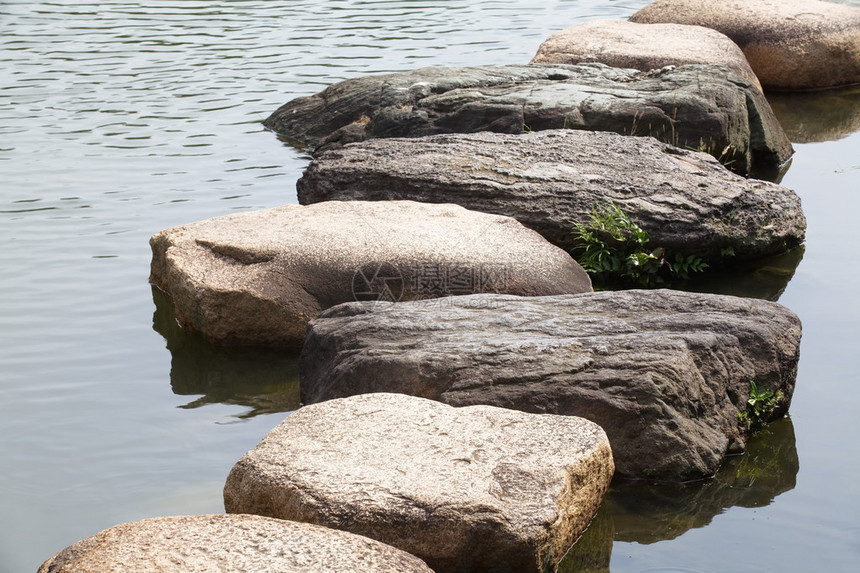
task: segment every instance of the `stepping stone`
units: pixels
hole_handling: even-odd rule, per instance
[[[759,82],[740,48],[729,37],[709,28],[676,24],[642,24],[621,20],[595,20],[567,28],[554,34],[543,43],[530,63],[537,64],[573,64],[596,62],[619,68],[630,68],[645,71],[686,64],[717,64],[727,67],[761,89]]]
[[[614,471],[611,453],[604,432],[594,424],[576,417],[531,414],[487,406],[457,408],[411,396],[379,393],[325,402],[297,410],[238,461],[228,476],[224,491],[227,512],[261,514],[319,524],[371,537],[422,558],[436,573],[480,571],[514,571],[526,573],[553,570],[572,543],[584,531],[602,501]]]
[[[59,552],[40,567],[39,573],[174,573],[178,572],[217,573],[226,571],[245,572],[314,573],[343,571],[433,573],[420,559],[389,546],[361,536],[304,523],[298,523],[251,515],[203,515],[154,518],[118,525],[76,543]]]
[[[724,67],[711,65],[691,65],[648,72],[608,67],[602,64],[582,64],[573,66],[557,65],[493,66],[465,68],[427,68],[401,73],[357,78],[334,84],[316,95],[294,99],[277,110],[263,123],[278,133],[311,146],[315,151],[352,142],[381,137],[415,137],[444,133],[471,133],[485,131],[513,134],[559,128],[651,136],[683,148],[702,149],[719,158],[729,154],[733,171],[771,178],[794,151],[759,88]]]
[[[374,139],[321,153],[311,163],[297,185],[299,202],[307,204],[333,200],[413,200],[430,203],[455,203],[473,210],[512,216],[556,245],[569,250],[575,246],[574,222],[588,223],[588,213],[610,199],[649,234],[652,246],[703,255],[712,262],[719,259],[724,249],[732,248],[736,261],[781,253],[803,241],[806,225],[799,197],[788,188],[732,174],[706,154],[680,149],[649,138],[628,137],[610,133],[558,130],[513,135],[488,133],[443,135],[409,139]]]
[[[630,20],[637,23],[672,23],[703,26],[722,32],[739,45],[764,88],[776,90],[802,90],[834,87],[860,83],[860,7],[818,0],[730,0],[719,2],[708,0],[657,0],[636,13]]]
[[[455,205],[429,205],[408,201],[387,202],[329,202],[306,207],[291,205],[259,211],[234,214],[164,230],[152,237],[151,282],[172,297],[178,322],[217,344],[298,347],[304,340],[307,323],[325,308],[355,300],[383,301],[420,300],[456,294],[495,292],[533,296],[591,291],[590,278],[570,255],[511,218],[470,211]]]
[[[727,455],[743,452],[749,428],[738,415],[746,412],[752,382],[776,394],[768,420],[784,416],[793,393],[802,325],[791,311],[776,303],[752,299],[664,290],[633,290],[535,298],[489,295],[450,298],[444,308],[430,309],[411,303],[372,308],[357,302],[330,309],[311,323],[299,366],[302,401],[306,404],[367,392],[402,392],[458,406],[485,404],[531,412],[581,416],[602,426],[609,438],[619,476],[679,482],[713,476]]]

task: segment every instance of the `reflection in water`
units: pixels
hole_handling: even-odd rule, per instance
[[[778,495],[794,489],[799,466],[793,425],[788,417],[771,424],[749,440],[746,453],[741,456],[731,456],[713,479],[683,484],[654,484],[614,480],[608,495],[589,528],[573,547],[560,566],[559,572],[608,572],[613,541],[647,544],[674,539],[693,529],[707,526],[714,517],[735,506],[751,508],[768,506]]]
[[[680,287],[683,290],[708,293],[723,294],[774,301],[778,301],[795,273],[803,258],[805,247],[801,245],[786,253],[752,261],[743,262],[689,281]]]
[[[221,403],[245,406],[252,408],[238,417],[245,418],[263,414],[292,411],[299,407],[298,353],[279,349],[231,348],[214,346],[197,335],[181,328],[175,320],[172,302],[168,295],[153,287],[153,297],[156,307],[153,317],[153,329],[164,337],[172,356],[170,378],[173,392],[178,395],[202,395],[182,407],[194,408],[213,403]]]
[[[812,92],[794,93],[768,93],[767,98],[790,140],[795,143],[807,143],[839,140],[860,130],[860,85],[845,88]]]

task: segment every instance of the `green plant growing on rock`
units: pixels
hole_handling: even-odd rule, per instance
[[[774,392],[766,388],[759,388],[753,379],[750,383],[750,390],[745,411],[738,413],[738,419],[747,429],[752,434],[757,432],[762,429],[769,420],[777,406],[782,401],[783,395],[781,391]]]
[[[659,286],[670,280],[688,279],[690,274],[704,271],[709,265],[697,254],[669,253],[664,247],[652,247],[649,234],[638,225],[611,200],[607,200],[606,204],[592,208],[587,223],[574,223],[573,234],[577,243],[572,252],[577,260],[596,282],[604,284],[617,283],[626,283],[647,287]]]

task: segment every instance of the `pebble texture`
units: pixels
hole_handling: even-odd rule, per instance
[[[576,417],[531,414],[487,406],[455,408],[433,401],[397,394],[378,393],[305,406],[288,417],[235,465],[227,480],[224,492],[226,511],[268,515],[325,525],[371,537],[421,557],[436,573],[482,571],[550,572],[587,525],[601,503],[613,473],[613,461],[605,433],[596,425]]]
[[[68,547],[44,563],[38,573],[215,573],[232,572],[255,573],[341,573],[347,571],[433,573],[420,559],[389,546],[367,538],[318,526],[250,515],[204,515],[154,518],[114,526]]]
[[[573,64],[596,62],[619,68],[631,68],[643,71],[655,70],[672,65],[697,64],[719,64],[727,67],[760,88],[760,84],[740,48],[727,36],[709,28],[676,24],[642,24],[621,20],[595,20],[567,28],[554,34],[543,43],[530,63],[541,64]]]
[[[451,298],[434,310],[407,303],[373,309],[361,304],[342,305],[325,312],[312,322],[301,357],[300,377],[304,404],[369,392],[403,392],[459,406],[485,404],[534,412],[581,416],[602,426],[609,438],[619,475],[682,482],[713,475],[727,454],[743,451],[747,429],[737,416],[746,409],[751,380],[782,395],[773,414],[777,418],[787,411],[795,381],[801,331],[799,319],[780,304],[760,300],[665,290],[633,290],[538,298],[484,295]]]
[[[648,72],[608,67],[602,64],[532,65],[459,68],[427,68],[395,74],[355,78],[332,85],[316,95],[295,99],[275,111],[264,123],[270,129],[311,146],[315,151],[351,142],[380,137],[414,137],[443,133],[469,133],[488,131],[513,134],[559,128],[620,133],[626,135],[649,135],[684,148],[705,149],[717,157],[730,153],[733,169],[741,173],[773,174],[794,152],[761,91],[755,86],[723,66],[691,65]]]
[[[860,7],[818,0],[729,0],[718,2],[710,0],[657,0],[636,13],[630,20],[639,23],[672,23],[704,26],[721,32],[738,44],[765,89],[784,90],[818,89],[860,83]]]
[[[469,211],[456,205],[429,205],[408,201],[385,202],[329,202],[311,206],[288,205],[272,209],[228,215],[161,231],[150,239],[153,254],[150,281],[172,297],[179,323],[218,344],[281,346],[301,346],[308,322],[323,309],[345,302],[359,300],[393,301],[431,298],[453,294],[501,292],[530,296],[591,291],[591,282],[584,270],[565,252],[511,218]]]
[[[731,246],[737,261],[786,251],[804,240],[806,223],[798,196],[788,188],[732,174],[709,155],[670,146],[650,138],[628,137],[610,133],[561,130],[514,135],[486,133],[442,135],[419,138],[370,140],[321,153],[309,166],[297,185],[299,202],[307,204],[333,200],[390,200],[407,199],[430,203],[456,203],[472,210],[511,216],[563,249],[574,247],[573,222],[587,223],[589,211],[610,199],[651,235],[652,245],[719,258],[722,250]]]

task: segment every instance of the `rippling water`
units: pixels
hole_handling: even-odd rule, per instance
[[[220,492],[231,465],[297,404],[295,356],[212,348],[177,328],[167,305],[148,285],[149,236],[163,228],[225,213],[295,202],[295,183],[307,159],[261,128],[260,121],[286,101],[347,77],[426,66],[525,63],[550,32],[584,20],[629,16],[647,1],[539,1],[527,3],[503,0],[423,1],[151,0],[90,3],[1,0],[0,9],[0,411],[0,571],[31,571],[60,548],[116,523],[160,515],[223,512]],[[854,346],[858,322],[855,212],[860,150],[860,93],[843,89],[829,101],[817,97],[774,101],[794,140],[804,142],[784,182],[801,193],[811,227],[805,253],[793,279],[798,257],[753,270],[717,288],[735,290],[753,274],[771,276],[774,286],[752,294],[778,297],[805,320],[804,348],[791,424],[757,446],[762,467],[730,465],[719,480],[682,488],[629,490],[618,485],[599,522],[568,560],[568,571],[590,561],[613,571],[724,571],[728,560],[736,571],[846,569],[860,561],[860,491],[852,478],[860,469],[856,418],[858,369]],[[747,487],[753,474],[758,475],[754,506],[732,492]]]

